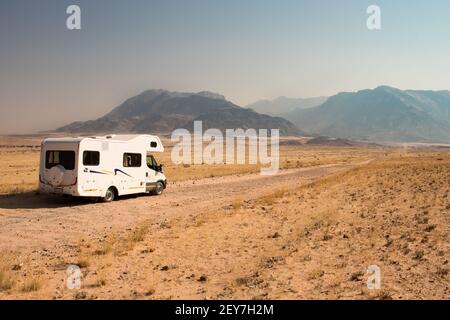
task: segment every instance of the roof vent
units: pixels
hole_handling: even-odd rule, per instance
[[[113,135],[108,135],[107,134],[106,139],[111,139],[115,137],[114,133]]]

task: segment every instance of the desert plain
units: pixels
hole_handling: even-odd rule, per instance
[[[170,160],[171,142],[166,143],[166,152],[156,158],[163,164],[170,184],[161,196],[128,196],[112,203],[102,203],[84,199],[39,194],[37,190],[41,136],[0,136],[0,299],[450,299],[449,265],[450,251],[450,148],[441,146],[321,145],[312,145],[301,139],[282,139],[280,149],[280,173],[275,176],[261,176],[257,165],[173,165]],[[81,270],[81,289],[67,288],[67,268],[76,264]],[[368,267],[374,265],[380,268],[381,284],[379,289],[368,289]]]

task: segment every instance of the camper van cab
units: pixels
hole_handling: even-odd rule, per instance
[[[45,139],[42,143],[41,150],[39,184],[40,192],[44,193],[63,194],[75,196],[100,198],[106,202],[112,201],[123,195],[142,193],[149,193],[160,195],[167,186],[167,181],[162,169],[162,165],[158,165],[153,154],[163,152],[164,148],[159,137],[148,135],[109,135],[102,137],[58,138]]]

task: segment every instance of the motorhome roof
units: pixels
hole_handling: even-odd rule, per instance
[[[143,138],[154,139],[159,141],[159,137],[151,135],[120,135],[110,134],[112,135],[100,136],[78,137],[74,137],[52,138],[48,138],[44,140],[44,143],[58,142],[59,143],[75,143],[80,142],[86,140],[113,141],[122,142],[128,142],[139,138]]]

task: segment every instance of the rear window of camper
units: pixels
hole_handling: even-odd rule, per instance
[[[47,151],[46,154],[46,169],[50,169],[55,166],[59,165],[63,166],[66,170],[74,170],[75,166],[75,152],[73,151]]]
[[[100,163],[100,152],[96,151],[84,151],[83,154],[83,165],[86,166],[98,166]]]
[[[123,167],[141,167],[142,160],[142,156],[141,154],[129,153],[125,153],[123,157]]]

